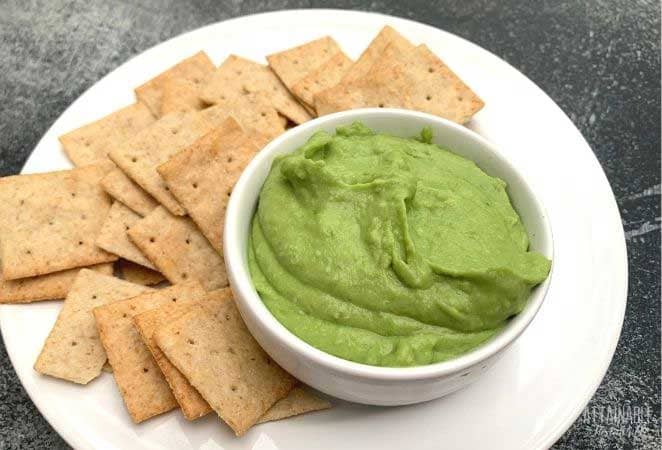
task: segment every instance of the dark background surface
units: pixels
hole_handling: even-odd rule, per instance
[[[606,172],[620,208],[628,246],[630,290],[622,335],[609,371],[584,413],[555,446],[560,449],[660,448],[660,3],[654,0],[538,1],[519,0],[377,1],[334,1],[333,7],[381,12],[427,23],[469,39],[508,61],[539,85],[562,107],[587,139]],[[291,8],[331,6],[317,1],[260,0],[248,1],[140,1],[6,1],[0,0],[0,176],[18,173],[37,141],[69,104],[104,75],[133,56],[166,39],[206,24],[251,13]],[[64,448],[68,447],[34,407],[19,382],[2,344],[0,348],[0,448]]]

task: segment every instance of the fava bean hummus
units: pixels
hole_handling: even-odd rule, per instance
[[[382,366],[414,366],[443,361],[467,352],[497,333],[510,317],[522,311],[532,288],[547,278],[551,262],[540,254],[528,251],[528,236],[507,195],[504,182],[483,172],[472,162],[431,143],[431,132],[424,129],[419,139],[409,139],[374,133],[359,122],[337,129],[336,136],[320,131],[298,150],[275,160],[260,195],[257,211],[253,219],[249,247],[250,270],[255,285],[266,306],[283,325],[300,338],[323,351],[356,362]]]

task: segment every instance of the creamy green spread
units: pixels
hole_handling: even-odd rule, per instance
[[[290,331],[316,348],[348,360],[379,366],[415,366],[448,360],[469,351],[499,332],[511,317],[523,309],[532,288],[547,277],[552,263],[540,254],[528,251],[528,236],[507,195],[505,182],[483,172],[475,163],[431,143],[431,130],[425,129],[417,140],[378,134],[359,123],[337,129],[335,135],[320,131],[295,152],[276,159],[261,191],[249,241],[249,266],[254,285],[268,309]]]

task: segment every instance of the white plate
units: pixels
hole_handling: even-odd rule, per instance
[[[132,424],[110,374],[104,374],[86,388],[40,375],[31,368],[60,308],[60,302],[1,306],[0,325],[10,358],[28,394],[53,427],[75,448],[162,448],[289,449],[378,449],[427,448],[479,449],[485,448],[530,449],[551,446],[579,415],[604,376],[619,337],[627,296],[627,259],[621,221],[610,186],[590,148],[574,125],[543,91],[507,63],[479,47],[453,35],[419,23],[375,14],[332,10],[280,11],[246,17],[211,25],[167,41],[139,55],[106,76],[72,104],[43,137],[27,162],[23,172],[38,172],[70,167],[57,142],[57,136],[133,101],[133,88],[162,70],[202,48],[218,63],[230,53],[261,60],[266,54],[330,33],[353,58],[357,56],[383,24],[391,24],[415,43],[425,43],[442,58],[485,100],[486,106],[475,118],[470,127],[496,144],[518,168],[529,171],[533,186],[548,210],[555,241],[553,277],[547,299],[529,329],[484,378],[468,388],[443,399],[413,406],[392,408],[367,407],[338,402],[332,410],[256,427],[240,440],[234,437],[228,428],[212,415],[190,424],[175,410],[139,425]]]

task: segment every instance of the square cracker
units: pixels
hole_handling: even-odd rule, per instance
[[[156,119],[145,105],[141,103],[135,103],[112,113],[98,120],[83,126],[59,137],[62,146],[69,159],[77,166],[93,164],[108,161],[107,154],[114,146],[153,123]]]
[[[326,400],[318,397],[302,386],[295,386],[286,397],[277,402],[259,419],[257,423],[262,423],[280,420],[297,415],[331,408],[331,404]]]
[[[362,78],[367,75],[371,68],[381,57],[386,47],[390,45],[404,52],[410,52],[414,50],[415,46],[391,27],[388,25],[382,28],[357,60],[346,73],[342,80],[344,82],[350,82]]]
[[[212,73],[214,69],[214,65],[205,53],[201,51],[183,60],[142,85],[135,89],[135,93],[138,100],[147,105],[153,114],[158,117],[162,117],[161,106],[162,108],[163,87],[170,79],[184,79],[195,84],[201,84],[208,75]]]
[[[160,328],[168,325],[189,311],[193,304],[199,302],[190,302],[186,304],[171,303],[139,314],[134,317],[134,323],[142,338],[171,388],[173,394],[187,420],[195,420],[212,411],[209,405],[174,365],[169,361],[158,347],[153,334]],[[207,293],[205,297],[215,301],[222,301],[232,296],[228,287],[220,290]]]
[[[161,113],[163,116],[175,112],[183,112],[198,111],[203,109],[209,105],[200,99],[200,88],[201,84],[197,84],[189,80],[182,78],[172,78],[163,82],[162,89]]]
[[[96,245],[110,253],[150,269],[157,270],[154,266],[133,243],[128,237],[127,232],[133,224],[141,219],[141,216],[130,209],[120,202],[114,202],[109,211],[106,217],[96,240]]]
[[[260,143],[252,133],[246,133],[233,118],[229,118],[220,126],[198,140],[188,148],[177,154],[158,168],[158,173],[162,176],[172,193],[188,212],[190,216],[215,249],[220,253],[225,211],[232,188],[243,170],[259,149]]]
[[[62,171],[0,178],[0,204],[4,210],[0,218],[0,243],[2,274],[5,280],[29,277],[117,260],[117,257],[98,248],[94,243],[103,221],[111,205],[111,201],[99,185],[99,180],[113,167],[109,162]]]
[[[34,366],[35,370],[43,374],[85,385],[99,375],[107,358],[99,337],[92,311],[95,307],[138,295],[153,290],[146,287],[137,285],[87,269],[81,269],[78,274],[63,304],[62,308]]]
[[[267,60],[271,68],[287,87],[291,91],[294,85],[312,71],[322,65],[341,50],[335,41],[330,36],[326,36],[298,46],[267,56]]]
[[[321,65],[311,71],[292,86],[292,92],[307,105],[312,108],[314,104],[314,95],[339,83],[349,69],[353,62],[350,58],[341,51],[340,51],[333,56]]]
[[[388,45],[380,58],[372,67],[368,75],[349,83],[344,83],[318,94],[315,98],[315,105],[320,115],[338,111],[363,107],[388,106],[404,108],[430,113],[463,124],[484,106],[482,100],[434,54],[424,45],[419,46],[412,52],[403,52],[396,46]]]
[[[157,345],[167,357],[184,375],[192,385],[237,435],[242,435],[263,416],[266,411],[290,392],[296,383],[295,379],[277,365],[260,347],[246,328],[233,301],[227,297],[216,301],[208,299],[201,305],[193,306],[190,311],[166,326],[158,329],[155,334]]]
[[[206,293],[197,282],[190,282],[147,293],[135,297],[98,307],[93,310],[100,338],[113,370],[113,375],[132,420],[136,423],[178,407],[167,383],[148,349],[144,344],[139,334],[133,325],[133,317],[142,312],[176,302],[184,303],[203,297]]]
[[[258,94],[277,109],[280,113],[298,124],[302,123],[313,118],[310,114],[292,95],[281,81],[269,67],[235,55],[230,55],[213,73],[201,89],[201,100],[211,104],[216,104],[226,99],[251,93]]]
[[[171,214],[163,207],[158,207],[149,215],[134,224],[128,232],[129,237],[136,245],[172,284],[176,284],[192,279],[196,279],[208,290],[212,290],[227,286],[228,282],[223,258],[209,243],[190,218],[186,217],[178,217]]]
[[[159,272],[120,258],[117,263],[119,271],[123,279],[132,283],[148,286],[153,286],[165,281],[165,277]]]
[[[279,120],[276,112],[267,105],[259,105],[259,98],[249,105],[245,102],[231,105],[217,105],[201,111],[185,113],[173,113],[160,119],[151,126],[145,129],[109,153],[110,158],[132,179],[175,215],[182,215],[186,212],[170,193],[164,182],[157,172],[156,167],[178,152],[189,146],[200,137],[217,127],[231,114],[247,129],[270,129],[270,125]]]
[[[159,204],[151,196],[136,184],[119,169],[114,169],[101,179],[101,184],[104,190],[112,197],[143,217],[148,214]]]
[[[199,302],[190,302],[186,304],[168,304],[139,314],[134,317],[134,323],[141,336],[164,375],[185,417],[189,420],[194,420],[203,416],[212,411],[209,405],[181,373],[166,357],[157,345],[154,336],[156,330],[169,324],[190,310],[193,304]],[[319,398],[303,387],[297,386],[287,396],[274,404],[260,419],[257,423],[283,419],[291,416],[319,410],[329,408],[331,404],[327,401]],[[231,291],[226,288],[220,290],[209,292],[201,302],[203,305],[207,298],[214,302],[222,301],[231,295]]]
[[[34,277],[12,280],[4,280],[0,274],[0,303],[27,303],[37,301],[60,299],[64,298],[67,294],[74,280],[80,269],[76,268]],[[106,275],[112,275],[113,271],[113,267],[111,263],[105,263],[87,267],[90,269]]]

